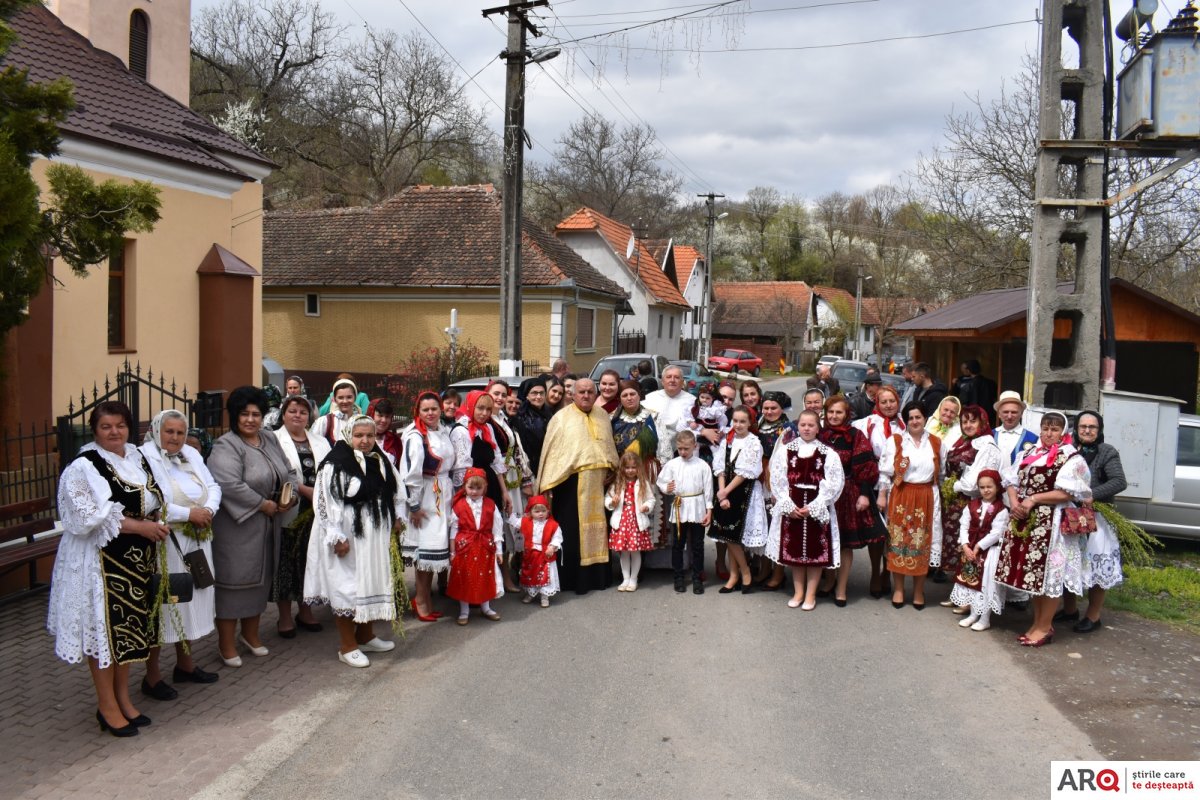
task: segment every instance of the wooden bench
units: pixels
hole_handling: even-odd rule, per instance
[[[31,500],[0,506],[0,577],[27,565],[29,572],[29,591],[49,585],[37,581],[37,560],[56,554],[61,533],[38,538],[38,534],[42,534],[55,529],[55,519],[47,514],[51,508],[49,497]]]

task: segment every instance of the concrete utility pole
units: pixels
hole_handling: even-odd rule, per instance
[[[500,292],[499,373],[506,376],[521,376],[522,370],[521,323],[521,266],[523,167],[523,148],[526,142],[524,123],[525,65],[550,59],[559,54],[557,49],[531,53],[527,49],[527,33],[537,36],[541,33],[528,19],[527,14],[530,9],[548,5],[548,0],[527,0],[509,5],[485,9],[481,12],[485,18],[497,13],[505,13],[508,19],[507,49],[499,55],[507,64],[504,133],[504,170],[502,196],[502,219]]]
[[[712,252],[716,221],[727,214],[717,215],[715,209],[716,198],[724,198],[724,194],[710,193],[697,195],[704,198],[707,212],[706,227],[706,240],[705,263],[701,281],[702,296],[699,312],[700,332],[698,362],[706,367],[711,354],[712,326],[711,310],[712,300]]]
[[[1023,393],[1027,402],[1059,408],[1097,408],[1099,403],[1102,275],[1104,156],[1105,51],[1102,0],[1043,0],[1039,101],[1039,147],[1036,164],[1030,272],[1030,301],[1027,322],[1027,347]],[[1056,321],[1068,323],[1071,335],[1065,352],[1051,358]],[[1064,67],[1062,45],[1064,31],[1079,45],[1079,67]],[[1064,293],[1058,291],[1060,259],[1070,258],[1075,284]],[[1064,106],[1074,104],[1074,114],[1064,117]]]

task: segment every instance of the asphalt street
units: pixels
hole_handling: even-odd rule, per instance
[[[1010,631],[969,632],[936,605],[919,612],[867,597],[865,564],[852,583],[851,603],[840,610],[827,601],[811,612],[786,608],[786,593],[677,595],[666,572],[652,573],[636,593],[605,592],[559,598],[549,610],[520,604],[513,596],[501,599],[502,622],[476,618],[464,629],[448,621],[414,626],[402,646],[360,671],[351,670],[275,727],[278,732],[200,797],[337,798],[368,795],[423,798],[792,797],[958,797],[968,777],[975,798],[1043,797],[1050,759],[1098,759],[1087,737],[1052,702],[1019,662]]]

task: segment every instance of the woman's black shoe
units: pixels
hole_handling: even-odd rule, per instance
[[[844,607],[848,604],[846,599],[840,599],[835,597],[834,602],[837,607]]]
[[[181,683],[188,682],[200,684],[209,684],[217,682],[219,678],[218,674],[204,671],[197,667],[190,672],[186,672],[177,667],[173,671],[173,679],[175,683]]]
[[[742,594],[750,594],[755,592],[755,588],[753,584],[744,584],[740,586]]]
[[[735,586],[722,586],[718,591],[718,593],[726,594],[734,592],[738,588]]]
[[[1053,617],[1052,622],[1077,621],[1081,618],[1078,610],[1069,613],[1064,610],[1059,610]]]
[[[130,724],[137,728],[143,727],[151,725],[151,719],[147,716],[143,714],[139,714],[136,718],[126,718]]]
[[[919,611],[925,609],[925,602],[919,603],[913,601],[913,608]]]
[[[892,604],[894,608],[899,609],[904,607],[904,602],[899,602],[892,600]]]
[[[1099,619],[1093,621],[1085,617],[1073,626],[1073,631],[1080,633],[1090,633],[1102,627],[1102,621]]]
[[[144,678],[141,685],[141,692],[146,696],[159,701],[170,701],[178,698],[178,691],[161,680],[151,687],[148,680]]]
[[[875,599],[880,599],[884,596],[885,592],[883,589],[877,591],[875,590],[869,590],[869,594]]]
[[[279,636],[283,639],[294,639],[297,634],[295,627],[288,629],[281,629],[277,628],[277,632]]]
[[[323,631],[323,625],[318,622],[305,622],[297,615],[295,619],[296,626],[308,632],[312,632],[314,633]]]
[[[100,726],[100,730],[110,732],[114,737],[123,738],[139,735],[138,728],[131,723],[119,728],[111,727],[104,718],[98,709],[96,713],[96,718]]]

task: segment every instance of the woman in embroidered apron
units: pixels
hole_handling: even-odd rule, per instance
[[[901,413],[907,424],[905,432],[895,434],[887,442],[879,464],[878,507],[886,510],[888,535],[887,566],[894,578],[892,602],[895,609],[904,607],[904,578],[909,575],[913,580],[913,607],[921,611],[925,606],[924,583],[930,567],[940,565],[942,541],[940,498],[935,486],[940,467],[940,441],[925,429],[926,415],[918,402],[910,402]]]
[[[845,486],[835,505],[841,549],[841,560],[834,591],[834,602],[839,608],[847,604],[847,588],[855,550],[882,543],[884,536],[876,526],[871,510],[870,499],[878,479],[878,464],[866,435],[850,425],[850,404],[842,394],[831,396],[825,403],[825,424],[817,438],[839,455],[846,481]]]
[[[982,470],[1003,470],[1003,458],[995,442],[986,412],[981,407],[972,405],[964,408],[959,416],[959,438],[951,442],[943,441],[941,456],[942,468],[939,491],[942,510],[942,569],[952,575],[957,572],[961,563],[961,547],[959,541],[960,523],[967,504],[978,497],[977,479]],[[967,614],[967,605],[959,605],[954,613]],[[956,606],[951,600],[940,602],[943,607]]]
[[[451,475],[456,466],[455,449],[447,429],[441,424],[439,395],[432,391],[422,391],[417,398],[414,420],[402,433],[403,456],[400,471],[406,490],[409,525],[403,535],[401,548],[405,559],[416,567],[415,593],[411,601],[412,609],[420,621],[433,622],[443,615],[433,609],[432,586],[434,573],[444,573],[449,567],[449,524],[453,491]]]
[[[818,585],[822,569],[840,565],[840,549],[835,504],[843,489],[844,479],[840,458],[826,445],[817,440],[821,419],[816,411],[804,410],[797,419],[797,438],[777,444],[770,462],[770,484],[775,503],[765,554],[778,564],[791,566],[793,575],[794,595],[787,605],[792,608],[801,607],[806,611],[815,608]]]
[[[169,574],[188,571],[180,552],[203,551],[206,563],[212,565],[211,522],[220,505],[221,490],[204,463],[199,452],[184,443],[187,431],[187,418],[178,410],[166,409],[156,415],[140,449],[163,495],[165,506],[165,520],[171,528],[175,541],[165,544]],[[214,631],[214,587],[203,588],[194,587],[191,601],[179,604],[160,616],[160,642],[175,644],[176,660],[172,681],[205,684],[217,682],[218,674],[205,671],[196,666],[189,648],[185,651],[184,642],[192,643]],[[178,692],[163,681],[159,666],[160,647],[151,648],[142,693],[159,700],[174,700]]]
[[[763,485],[765,510],[769,519],[774,500],[771,493],[769,463],[777,443],[781,441],[785,442],[795,436],[795,428],[785,411],[791,404],[790,398],[785,392],[769,391],[763,395],[760,406],[762,415],[758,423],[756,433],[763,448],[763,468],[759,481]],[[770,592],[781,588],[784,580],[784,569],[781,565],[773,564],[764,551],[760,561],[757,583]]]
[[[904,424],[900,414],[900,396],[894,388],[885,384],[879,388],[874,409],[868,416],[854,421],[851,425],[866,435],[877,461],[881,460],[886,443],[896,434],[904,432]],[[891,590],[890,574],[886,569],[886,545],[888,533],[883,518],[884,509],[878,506],[876,493],[871,493],[869,499],[879,541],[868,545],[868,553],[871,569],[869,592],[873,598],[879,599]]]
[[[260,639],[260,618],[267,605],[278,559],[282,516],[296,501],[297,494],[285,499],[284,484],[290,481],[291,471],[276,436],[260,428],[267,400],[259,388],[244,385],[231,391],[226,406],[232,429],[216,440],[208,467],[222,488],[222,504],[213,521],[213,570],[216,581],[215,613],[220,656],[227,667],[241,667],[238,643],[260,658],[270,653]]]
[[[58,510],[64,530],[53,569],[47,628],[55,637],[56,655],[71,664],[87,658],[97,697],[96,718],[101,729],[120,737],[137,735],[138,728],[151,723],[131,701],[128,684],[129,664],[146,660],[159,634],[150,622],[156,598],[151,596],[150,577],[159,563],[156,544],[166,539],[169,528],[153,519],[161,506],[157,486],[139,451],[127,441],[134,424],[130,410],[122,402],[108,401],[96,405],[89,422],[94,438],[64,470],[58,486]]]
[[[495,401],[487,392],[476,390],[469,393],[467,399],[459,409],[458,425],[450,432],[456,453],[455,466],[452,476],[456,487],[461,487],[467,468],[476,467],[484,471],[487,486],[485,494],[507,515],[512,503],[504,485],[504,478],[508,468],[504,458],[504,451],[496,435],[496,427],[492,422]]]
[[[497,443],[502,455],[505,469],[500,478],[509,502],[509,511],[505,521],[505,539],[503,575],[506,591],[516,593],[520,591],[518,583],[519,573],[514,577],[513,568],[519,570],[519,558],[514,560],[514,555],[523,550],[523,540],[514,526],[507,521],[511,518],[519,519],[524,512],[525,498],[532,495],[532,473],[529,460],[520,440],[510,425],[505,406],[512,397],[509,385],[500,379],[489,382],[486,390],[491,396],[494,402],[491,420]]]
[[[730,593],[740,587],[742,593],[747,594],[753,591],[752,575],[748,558],[751,552],[760,552],[766,542],[768,527],[761,485],[759,480],[762,470],[762,444],[758,437],[750,432],[751,411],[742,405],[732,411],[732,428],[721,440],[714,455],[713,471],[718,485],[714,498],[713,517],[708,536],[726,544],[734,567],[720,593]]]
[[[1067,419],[1060,412],[1047,412],[1041,419],[1039,443],[1022,458],[1015,474],[1010,473],[1005,480],[1012,520],[1009,534],[1004,541],[996,580],[1003,585],[1033,594],[1033,623],[1019,639],[1023,646],[1039,647],[1051,643],[1054,633],[1052,622],[1059,598],[1066,592],[1082,594],[1082,537],[1063,534],[1061,527],[1062,510],[1092,499],[1088,465],[1071,444],[1062,443]]]
[[[376,427],[373,418],[362,415],[350,419],[342,429],[342,438],[320,465],[314,493],[315,518],[309,545],[304,587],[305,602],[331,606],[339,635],[339,661],[360,669],[371,664],[365,653],[380,653],[394,650],[395,643],[377,637],[372,629],[374,620],[396,620],[404,608],[396,605],[404,580],[402,572],[394,572],[391,544],[394,529],[404,513],[404,491],[388,456],[376,445]]]
[[[276,602],[279,614],[278,631],[282,638],[295,638],[296,627],[313,633],[323,631],[323,626],[316,620],[310,607],[303,603],[304,573],[314,515],[312,500],[318,467],[331,450],[328,442],[308,429],[311,422],[311,404],[303,397],[292,396],[284,400],[281,408],[282,428],[274,432],[291,470],[291,479],[300,498],[299,504],[281,515],[281,528],[279,566],[272,587],[271,600]],[[299,606],[296,616],[292,617],[292,602]]]

